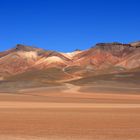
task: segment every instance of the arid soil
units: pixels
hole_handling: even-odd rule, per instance
[[[140,140],[140,94],[114,93],[85,93],[79,91],[79,87],[67,84],[67,88],[62,90],[58,90],[57,88],[53,91],[52,89],[46,90],[45,88],[37,89],[29,89],[23,90],[18,93],[0,93],[0,140]]]

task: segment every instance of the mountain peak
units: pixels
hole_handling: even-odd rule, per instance
[[[14,50],[19,51],[37,51],[42,49],[40,49],[35,47],[22,45],[23,44],[17,44],[15,48],[14,49]]]
[[[137,48],[140,47],[140,41],[135,41],[137,42],[132,42],[131,45],[132,46]]]
[[[131,44],[125,44],[117,42],[114,42],[110,43],[99,43],[95,45],[97,46],[131,46]]]
[[[114,42],[110,43],[100,43],[96,44],[96,46],[95,47],[100,49],[103,50],[108,50],[106,51],[111,50],[119,50],[128,49],[132,47],[131,44],[125,44],[117,42]]]
[[[75,49],[74,52],[81,51],[80,49]]]

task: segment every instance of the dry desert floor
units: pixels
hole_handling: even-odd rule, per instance
[[[121,94],[115,93],[92,93],[78,92],[78,87],[69,87],[74,89],[73,91],[69,89],[62,92],[61,90],[48,91],[44,89],[35,89],[23,90],[18,93],[0,93],[0,140],[140,140],[140,94],[120,93]]]

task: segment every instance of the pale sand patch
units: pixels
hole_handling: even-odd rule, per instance
[[[79,86],[71,84],[65,84],[65,86],[61,87],[57,87],[41,88],[32,88],[20,90],[20,92],[18,93],[29,95],[35,95],[42,96],[55,97],[53,98],[60,97],[67,97],[78,98],[82,99],[80,98],[89,99],[103,99],[105,100],[110,99],[114,99],[123,100],[121,99],[128,100],[139,100],[140,102],[140,95],[138,94],[119,93],[116,94],[112,92],[113,93],[106,93],[102,92],[100,93],[92,92],[94,93],[89,92],[83,93],[85,92],[80,92],[81,86]],[[61,90],[61,91],[58,90],[62,89]],[[60,92],[57,92],[58,91]]]
[[[67,89],[63,90],[64,93],[79,93],[79,91],[81,88],[81,86],[74,85],[72,84],[66,83],[65,85]]]
[[[93,138],[95,139],[91,138],[86,137],[88,138],[75,138],[69,137],[65,138],[53,137],[30,137],[26,136],[28,137],[14,136],[9,136],[5,135],[7,136],[1,136],[0,134],[0,140],[107,140],[104,138]],[[126,139],[129,140],[137,140],[139,139],[131,138]],[[109,139],[112,140],[118,140],[118,138],[112,138],[114,139]],[[119,137],[119,140],[123,140],[125,139],[120,139]]]
[[[39,137],[25,136],[14,136],[4,135],[0,135],[0,140],[94,140],[92,139],[87,137],[88,138],[79,138],[77,137],[78,138],[67,137],[63,138],[57,137]],[[102,139],[93,139],[95,140],[104,140]]]
[[[71,108],[140,108],[140,104],[123,104],[117,103],[113,104],[109,103],[99,103],[101,104],[97,103],[53,103],[37,102],[20,102],[16,101],[12,102],[8,101],[9,102],[5,101],[0,101],[0,108],[6,108],[10,109],[14,108],[19,109],[37,109],[42,108],[40,109],[53,108],[68,108],[66,109]]]

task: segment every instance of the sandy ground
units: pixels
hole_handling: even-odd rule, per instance
[[[118,94],[110,93],[83,93],[79,92],[79,87],[74,87],[71,85],[65,85],[68,87],[63,92],[57,91],[52,92],[48,92],[44,89],[36,89],[24,90],[16,94],[14,93],[0,93],[0,140],[140,140],[140,94],[132,94],[122,93]]]

